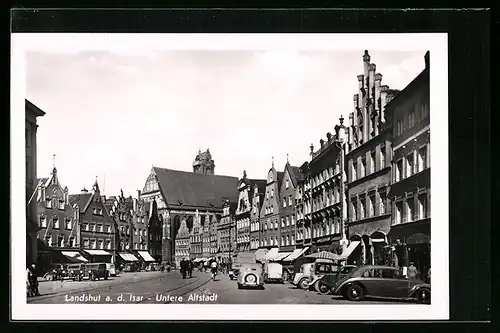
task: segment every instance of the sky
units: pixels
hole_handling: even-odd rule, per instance
[[[101,191],[106,195],[118,195],[123,188],[124,195],[136,195],[143,187],[153,165],[177,170],[192,171],[192,163],[198,151],[209,148],[215,162],[215,174],[240,177],[245,169],[249,178],[265,179],[273,160],[278,171],[283,170],[288,153],[290,164],[299,166],[309,158],[310,144],[318,148],[320,139],[326,139],[326,132],[333,132],[342,114],[347,125],[349,113],[353,111],[353,95],[357,93],[358,85],[357,75],[363,73],[362,50],[356,51],[302,51],[295,50],[277,51],[167,50],[128,54],[106,50],[84,51],[74,53],[30,51],[26,53],[26,98],[47,113],[38,119],[37,146],[37,177],[49,177],[55,160],[60,182],[72,193],[91,188],[97,177]],[[383,75],[382,83],[393,89],[402,89],[423,70],[425,50],[399,52],[370,50],[371,62],[377,64],[377,72]]]

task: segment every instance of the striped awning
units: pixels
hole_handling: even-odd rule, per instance
[[[305,248],[297,249],[294,252],[284,259],[282,260],[287,261],[292,261],[298,258],[310,248],[308,247],[303,247]]]
[[[149,253],[148,251],[137,251],[141,257],[142,257],[144,261],[148,262],[152,262],[156,261]]]
[[[270,260],[273,261],[278,261],[282,260],[291,254],[293,252],[280,252],[282,253],[278,253],[273,259]]]
[[[340,255],[327,251],[322,251],[314,253],[308,255],[305,257],[312,258],[325,259],[334,260],[338,261],[343,259]]]
[[[95,250],[85,250],[85,252],[91,255],[107,255],[111,256],[113,254],[104,250],[98,249]]]
[[[87,262],[88,260],[82,256],[79,252],[73,251],[61,251],[61,255],[62,254],[69,259],[73,261]]]
[[[138,260],[133,254],[122,252],[119,253],[119,254],[122,259],[126,261],[138,261]]]

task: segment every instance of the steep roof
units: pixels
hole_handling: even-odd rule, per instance
[[[284,172],[277,172],[278,188],[281,188],[281,186],[284,176]]]
[[[212,204],[216,207],[221,207],[222,203],[221,199],[224,197],[228,198],[230,202],[237,202],[238,196],[237,186],[239,181],[237,177],[215,175],[211,175],[154,167],[154,169],[159,185],[161,191],[168,205],[172,207],[186,206],[193,207],[206,207],[207,202]]]
[[[77,204],[80,210],[83,211],[93,194],[91,193],[83,193],[79,194],[75,194],[69,195],[69,201],[71,205]]]
[[[288,169],[291,180],[293,185],[296,186],[298,185],[296,184],[302,180],[304,176],[299,167],[293,166],[288,163],[285,166],[285,170]]]

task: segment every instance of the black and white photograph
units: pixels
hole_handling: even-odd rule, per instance
[[[449,318],[448,253],[448,113],[447,34],[53,34],[12,34],[12,235],[12,316],[19,319],[180,320],[428,320]],[[24,142],[21,133],[23,112],[25,128]]]

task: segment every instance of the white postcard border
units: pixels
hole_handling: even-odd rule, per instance
[[[11,34],[11,248],[11,306],[13,320],[245,320],[428,320],[449,319],[449,262],[448,147],[448,55],[447,34],[46,34],[23,34]],[[405,304],[361,305],[354,304],[330,305],[284,305],[274,304],[252,305],[224,305],[216,304],[200,305],[178,304],[155,305],[111,304],[26,304],[25,275],[26,224],[25,219],[25,148],[23,135],[25,87],[25,51],[66,52],[73,53],[82,50],[110,50],[110,45],[114,52],[130,54],[149,50],[347,50],[422,51],[422,64],[425,51],[430,50],[430,110],[432,134],[431,154],[432,158],[431,170],[432,188],[431,205],[433,209],[431,231],[433,242],[431,251],[432,283],[432,305]]]

